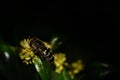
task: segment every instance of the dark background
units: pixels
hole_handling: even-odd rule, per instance
[[[9,43],[14,45],[18,44],[19,40],[20,40],[29,36],[34,36],[38,37],[43,40],[49,40],[49,38],[53,35],[59,35],[67,39],[64,44],[66,45],[62,48],[69,47],[64,50],[68,49],[72,51],[72,49],[74,50],[78,49],[81,50],[81,53],[85,53],[90,56],[90,59],[96,61],[104,62],[112,65],[116,65],[117,59],[117,53],[112,54],[112,42],[113,36],[114,26],[117,26],[117,23],[115,21],[115,17],[113,11],[112,4],[112,0],[106,1],[99,1],[101,2],[94,0],[70,1],[62,1],[64,0],[56,1],[58,0],[50,1],[40,1],[27,2],[23,1],[15,2],[16,1],[3,2],[3,5],[1,5],[1,12],[2,14],[0,20],[1,18],[0,27],[0,34],[3,38],[3,40]],[[89,57],[85,55],[84,57],[88,58]],[[80,53],[77,54],[80,55]],[[76,54],[71,54],[74,55]]]

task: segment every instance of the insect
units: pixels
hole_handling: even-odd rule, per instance
[[[53,62],[54,59],[51,49],[46,46],[43,41],[35,37],[34,38],[30,38],[30,45],[33,50],[33,52],[37,55],[41,57],[43,57],[48,60],[48,61]]]

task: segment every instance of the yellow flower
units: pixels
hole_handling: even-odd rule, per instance
[[[55,72],[59,73],[63,70],[63,66],[60,66],[56,67],[56,68]]]
[[[73,80],[75,76],[75,74],[78,74],[82,69],[83,71],[84,66],[85,65],[83,65],[81,60],[76,61],[78,62],[74,62],[70,65],[69,65],[71,68],[70,72],[69,70],[69,75],[70,75]]]
[[[24,39],[24,40],[20,42],[20,45],[24,48],[30,48],[30,44],[29,46],[30,40],[28,39]]]
[[[73,72],[71,71],[68,72],[72,80],[73,79],[74,79],[75,76]]]
[[[78,74],[81,70],[83,70],[84,65],[83,65],[81,60],[77,60],[79,61],[72,63],[73,72],[74,74]]]
[[[54,57],[54,63],[56,67],[56,72],[59,73],[63,70],[63,65],[66,60],[65,54],[61,53],[57,53],[59,54],[55,54]]]
[[[44,43],[47,48],[51,48],[51,44],[49,44],[46,42],[44,42]]]
[[[32,49],[29,44],[30,40],[29,42],[29,39],[24,39],[24,40],[20,42],[20,44],[22,47],[21,52],[19,54],[20,58],[22,59],[24,63],[29,64],[33,63],[32,62],[32,59],[36,56],[32,50]]]

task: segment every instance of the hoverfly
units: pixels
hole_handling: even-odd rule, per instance
[[[34,38],[30,38],[30,45],[33,50],[33,52],[37,55],[41,57],[43,57],[48,60],[48,61],[53,62],[54,58],[50,48],[49,48],[45,45],[43,41],[35,37]]]

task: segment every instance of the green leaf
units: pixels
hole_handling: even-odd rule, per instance
[[[65,69],[59,74],[57,74],[56,80],[71,80],[71,78],[67,71]]]
[[[93,73],[97,76],[95,77],[102,77],[108,75],[111,71],[110,65],[109,65],[105,63],[95,62],[91,65],[94,67]]]
[[[62,43],[63,42],[59,39],[61,38],[57,36],[53,36],[50,41],[50,42],[52,46],[52,51],[56,50]]]
[[[42,80],[51,80],[51,68],[47,62],[47,61],[41,58],[38,57],[33,60],[33,61],[35,68],[38,73],[38,74]]]
[[[35,76],[33,67],[29,65],[29,66],[25,64],[24,65],[18,55],[18,52],[16,51],[16,47],[9,45],[3,42],[0,42],[0,80],[37,80]]]
[[[14,51],[15,50],[11,48],[13,47],[9,45],[4,43],[5,42],[1,42],[0,45],[0,71],[3,77],[7,78],[5,79],[13,80],[17,79],[18,76],[17,71],[16,65],[17,63],[16,64],[17,59],[16,61],[16,56]]]
[[[111,73],[112,70],[110,65],[106,63],[97,62],[93,62],[91,63],[88,65],[87,65],[85,70],[87,71],[84,73],[88,75],[86,76],[93,79],[97,79],[95,80],[103,78]]]
[[[9,61],[18,54],[15,54],[15,47],[12,46],[4,43],[0,43],[0,56],[2,60],[1,59],[1,63],[3,61]]]

